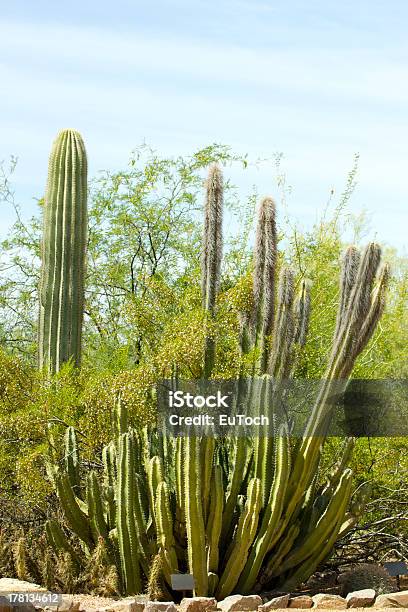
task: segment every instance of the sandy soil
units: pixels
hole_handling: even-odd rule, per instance
[[[64,595],[64,598],[73,598],[74,602],[80,602],[81,606],[80,607],[81,610],[90,610],[94,611],[103,608],[105,608],[117,602],[115,600],[108,598],[89,595],[73,594],[75,595]]]

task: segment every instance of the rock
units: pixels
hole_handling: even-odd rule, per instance
[[[73,597],[69,595],[63,595],[61,603],[56,607],[48,607],[43,609],[50,610],[54,612],[79,612],[80,608],[80,601],[75,601]]]
[[[146,602],[140,601],[130,598],[120,600],[106,607],[99,610],[99,612],[144,612],[146,604]],[[149,602],[152,603],[161,603],[159,602]],[[166,611],[169,608],[165,608]]]
[[[289,604],[289,608],[300,608],[302,609],[311,608],[313,604],[313,601],[311,597],[307,595],[301,595],[291,598],[290,599]]]
[[[262,604],[262,600],[260,596],[256,595],[250,595],[246,596],[238,595],[232,595],[219,602],[218,603],[218,608],[224,612],[237,612],[256,611]]]
[[[346,600],[349,608],[360,608],[364,607],[371,606],[375,599],[376,594],[374,589],[361,589],[363,590],[355,591],[350,593],[346,596]]]
[[[270,610],[287,608],[289,603],[290,598],[290,594],[286,594],[281,596],[275,597],[270,600],[266,602],[258,608],[258,612],[269,612]]]
[[[5,592],[9,593],[20,592],[46,592],[47,589],[36,584],[12,578],[0,578],[0,594]]]
[[[0,612],[8,612],[12,610],[12,606],[8,599],[6,597],[0,596]]]
[[[343,609],[347,608],[347,602],[344,598],[339,595],[329,594],[317,594],[312,597],[313,603],[313,608],[334,609]]]
[[[32,604],[28,603],[11,603],[8,597],[0,596],[0,612],[35,612],[35,608]],[[7,591],[2,591],[5,592]]]
[[[144,609],[144,612],[177,612],[177,608],[173,602],[147,602],[147,603]]]
[[[183,598],[180,604],[179,609],[180,612],[213,612],[217,610],[217,602],[215,598],[209,597],[194,597],[190,598]]]
[[[374,607],[379,608],[408,608],[408,590],[397,592],[386,594],[380,595],[376,598],[375,602]]]

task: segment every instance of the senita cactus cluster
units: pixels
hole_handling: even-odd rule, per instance
[[[44,227],[42,249],[42,262],[40,286],[39,347],[39,366],[47,368],[51,373],[57,372],[62,364],[72,359],[77,366],[80,362],[84,293],[85,259],[87,239],[87,159],[83,140],[79,133],[73,130],[62,130],[54,142],[50,156],[47,186],[44,203]]]
[[[163,593],[168,596],[171,586],[171,574],[188,571],[194,575],[196,596],[215,595],[219,600],[234,592],[245,593],[274,588],[289,590],[308,578],[331,551],[334,545],[356,522],[367,491],[352,495],[352,473],[348,466],[354,440],[346,439],[342,455],[325,484],[319,484],[319,464],[324,441],[324,427],[330,417],[329,395],[334,382],[344,388],[357,357],[367,344],[383,311],[388,274],[387,267],[380,268],[380,246],[371,243],[361,254],[354,246],[347,250],[342,265],[339,312],[325,377],[312,408],[304,437],[294,440],[284,425],[272,436],[219,439],[197,436],[174,438],[153,430],[137,431],[128,427],[126,415],[117,400],[116,436],[102,452],[103,473],[90,472],[83,481],[75,432],[69,427],[66,436],[65,462],[62,466],[54,459],[49,468],[65,517],[65,527],[52,520],[47,525],[48,538],[55,548],[71,555],[76,564],[89,555],[102,537],[112,564],[117,568],[122,591],[128,594],[140,593],[146,589],[152,565],[162,576]],[[275,203],[266,197],[259,207],[253,269],[253,309],[242,314],[239,327],[239,343],[243,354],[254,355],[252,377],[261,381],[261,390],[256,398],[248,396],[249,401],[257,401],[260,407],[271,402],[270,389],[278,394],[280,382],[293,376],[295,356],[306,341],[311,304],[309,280],[303,279],[296,284],[293,271],[278,263]],[[209,319],[216,317],[216,301],[219,284],[222,243],[221,231],[223,182],[220,168],[213,165],[208,178],[202,265],[202,290],[203,306]],[[211,376],[216,354],[214,341],[210,333],[205,348],[203,376]],[[243,377],[237,380],[237,393],[247,393]],[[71,134],[60,137],[73,144],[76,138]]]

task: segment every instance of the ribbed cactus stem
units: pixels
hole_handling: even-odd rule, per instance
[[[260,352],[260,373],[266,372],[268,360],[270,337],[273,328],[275,316],[275,299],[277,252],[276,208],[274,200],[268,196],[261,201],[259,208],[254,253],[253,291],[254,305],[252,320],[255,342],[259,336]]]
[[[209,435],[205,435],[201,441],[201,455],[202,477],[202,489],[203,511],[204,522],[206,523],[208,515],[208,510],[210,502],[210,496],[211,480],[213,469],[215,445],[215,439],[210,433]]]
[[[88,518],[81,508],[72,488],[68,474],[64,472],[56,475],[55,484],[58,496],[68,524],[71,528],[84,543],[88,545],[92,545],[93,541],[90,523]]]
[[[372,299],[372,291],[376,276],[381,260],[381,247],[375,243],[370,243],[363,252],[356,275],[356,280],[352,289],[350,295],[343,319],[340,324],[337,336],[334,342],[330,367],[330,376],[337,377],[344,376],[342,370],[349,371],[353,364],[357,355],[351,349],[359,335],[362,327],[370,310]]]
[[[289,440],[286,434],[282,430],[281,435],[277,436],[276,458],[275,463],[276,466],[273,483],[268,502],[263,514],[261,525],[238,584],[238,590],[243,593],[249,593],[255,583],[265,557],[274,544],[278,539],[278,527],[284,506],[284,502],[290,469],[290,463]]]
[[[222,468],[220,464],[214,466],[212,476],[210,502],[210,509],[206,528],[208,545],[207,566],[209,572],[217,573],[219,562],[219,550],[222,525],[222,521],[224,502],[224,493]]]
[[[28,571],[27,562],[28,562],[27,547],[26,541],[24,536],[20,536],[14,545],[14,562],[16,574],[19,580],[27,581],[31,578]]]
[[[260,576],[259,583],[259,587],[254,590],[261,590],[263,585],[266,585],[275,575],[281,564],[283,559],[290,551],[300,532],[300,527],[298,522],[291,525],[277,547],[270,556]]]
[[[117,444],[121,435],[127,432],[129,424],[128,421],[128,416],[126,408],[122,400],[121,395],[118,395],[115,399],[113,406],[112,421],[113,429],[116,442]]]
[[[219,289],[222,255],[222,228],[223,206],[223,178],[221,170],[217,164],[213,164],[210,168],[206,184],[205,214],[202,253],[202,266],[201,279],[203,307],[211,320],[215,313],[216,298]],[[215,355],[215,342],[211,331],[206,338],[203,378],[209,378],[214,367]]]
[[[73,130],[62,130],[54,142],[50,156],[48,178],[44,204],[44,229],[42,245],[42,257],[40,289],[39,342],[39,368],[47,367],[51,373],[58,371],[63,363],[71,359],[76,365],[80,365],[84,294],[85,266],[87,239],[87,159],[83,140],[79,133]]]
[[[102,495],[96,472],[92,471],[87,475],[87,492],[88,514],[94,539],[96,543],[101,536],[106,542],[108,539],[108,526],[104,514],[105,509],[103,503]]]
[[[356,281],[357,273],[361,257],[360,252],[353,244],[352,246],[348,247],[343,256],[342,261],[340,279],[340,295],[335,334],[336,337],[346,314],[347,309],[349,305],[350,297],[351,293]]]
[[[122,580],[127,594],[134,594],[141,593],[142,589],[139,561],[138,546],[136,530],[134,520],[134,506],[135,492],[133,466],[133,460],[129,443],[130,439],[129,434],[122,434],[119,445],[118,477],[117,482],[117,532],[122,573]]]
[[[151,601],[156,601],[160,600],[163,596],[162,587],[162,568],[163,564],[162,553],[158,552],[153,558],[151,562],[150,571],[148,576],[147,593],[148,599]]]
[[[352,481],[352,474],[351,470],[345,470],[341,477],[334,494],[330,499],[328,506],[315,527],[306,537],[287,557],[277,571],[282,574],[289,569],[298,565],[321,548],[322,546],[330,536],[338,523],[344,516],[350,497]]]
[[[246,355],[251,349],[252,340],[250,316],[246,313],[241,313],[239,319],[239,344],[241,355]]]
[[[350,505],[350,511],[345,514],[344,519],[341,525],[339,533],[339,539],[351,530],[358,521],[363,512],[372,493],[372,487],[370,483],[363,483],[353,495]]]
[[[178,562],[175,550],[175,541],[173,531],[173,522],[170,507],[169,491],[166,482],[162,481],[158,486],[156,496],[156,507],[155,511],[157,530],[157,542],[162,553],[163,569],[168,584],[171,584],[171,574],[178,573]]]
[[[258,524],[259,515],[262,505],[262,492],[261,481],[256,478],[250,481],[248,487],[246,504],[239,520],[234,540],[228,552],[227,559],[224,571],[219,581],[216,596],[220,600],[226,597],[234,588],[248,557],[248,552],[256,535]]]
[[[344,471],[349,463],[352,457],[353,452],[355,445],[355,438],[350,437],[345,440],[341,454],[339,459],[335,465],[332,469],[329,478],[329,486],[332,490],[336,487],[340,480],[343,475]]]
[[[46,533],[48,540],[54,551],[57,555],[61,552],[65,552],[69,553],[78,567],[80,564],[80,560],[78,555],[68,540],[64,532],[57,521],[50,519],[45,524]]]
[[[295,304],[295,311],[296,327],[294,341],[302,347],[306,344],[306,340],[309,327],[311,304],[311,282],[307,279],[303,279],[301,285],[300,291]]]
[[[80,476],[79,469],[80,469],[78,448],[75,428],[71,426],[66,429],[64,443],[65,441],[65,449],[64,458],[65,466],[70,482],[72,488],[75,494],[79,496],[80,488]]]
[[[252,452],[249,440],[242,436],[233,441],[232,448],[232,469],[226,493],[226,500],[222,520],[222,529],[221,540],[223,548],[226,544],[228,535],[231,529],[233,515],[237,502],[237,498],[243,481],[247,475],[248,467],[251,457]]]
[[[361,258],[359,267],[357,271],[356,282],[350,297],[351,323],[358,327],[359,322],[366,316],[370,306],[372,288],[381,262],[381,248],[379,244],[373,243],[369,243],[363,253]]]
[[[185,491],[184,464],[184,437],[178,437],[176,441],[175,458],[175,481],[176,503],[176,508],[175,523],[176,535],[179,541],[183,541],[185,536]]]
[[[272,347],[269,360],[268,371],[271,376],[275,378],[286,378],[290,370],[292,363],[292,353],[295,331],[295,324],[293,308],[294,300],[294,274],[291,269],[284,267],[281,271],[279,280],[278,293],[278,306],[276,323]]]
[[[52,553],[49,547],[44,551],[44,556],[41,565],[41,573],[42,583],[49,592],[54,588],[54,561]]]
[[[155,506],[156,502],[157,489],[160,483],[164,480],[163,475],[163,468],[161,459],[157,456],[155,456],[150,459],[147,472],[149,491],[149,497],[152,510]]]
[[[128,457],[127,461],[130,463],[129,472],[129,503],[132,507],[132,511],[128,518],[128,528],[131,540],[134,539],[141,566],[146,576],[149,574],[149,545],[147,535],[147,528],[142,499],[142,479],[136,471],[140,469],[141,459],[135,460],[138,456],[138,445],[134,431],[130,431],[128,435],[128,448],[127,453]],[[151,511],[154,512],[154,507]]]
[[[385,309],[385,302],[390,276],[390,270],[387,264],[382,267],[377,288],[372,295],[371,305],[359,332],[357,341],[354,346],[352,355],[355,360],[370,340]],[[346,371],[343,375],[349,374]]]
[[[335,502],[331,500],[330,506],[321,520],[324,524],[320,530],[319,528],[311,535],[315,537],[314,545],[309,545],[307,549],[309,553],[307,557],[304,557],[304,552],[298,551],[298,559],[302,556],[306,559],[303,562],[296,566],[292,575],[283,582],[282,589],[286,590],[290,590],[312,575],[316,569],[327,557],[330,553],[338,537],[344,519],[345,511],[349,502],[352,480],[352,475],[350,470],[346,470],[338,486],[339,495]],[[325,538],[320,538],[322,530],[325,534]],[[330,523],[330,527],[328,530],[326,523]]]
[[[223,178],[221,170],[217,164],[213,164],[209,170],[206,186],[205,213],[203,242],[202,265],[202,292],[203,306],[206,311],[213,313],[215,308],[215,303],[219,285],[222,254],[222,227],[223,205]]]
[[[262,484],[263,496],[263,505],[266,505],[269,496],[273,475],[275,471],[274,466],[273,435],[266,435],[262,431],[262,435],[255,436],[253,453],[254,457],[254,475],[259,478]],[[266,412],[271,412],[272,398],[271,393],[271,389],[273,381],[266,375],[255,381],[256,392],[253,393],[253,397],[254,409],[257,416]],[[269,425],[269,433],[272,434],[272,424]]]
[[[336,393],[346,389],[348,378],[353,368],[356,359],[365,347],[371,336],[384,306],[384,301],[388,280],[388,267],[383,268],[378,291],[373,291],[377,273],[381,260],[381,246],[371,242],[366,248],[360,260],[355,282],[351,291],[343,319],[337,329],[329,362],[321,388],[307,425],[303,442],[303,448],[309,447],[309,451],[302,452],[316,452],[317,445],[316,434],[321,434],[322,426],[329,417],[333,403],[330,399],[333,389],[333,381],[340,381],[335,383]],[[362,329],[370,332],[362,334]],[[303,470],[303,478],[307,475]],[[379,316],[373,316],[377,311]]]
[[[107,520],[109,529],[113,529],[116,521],[116,512],[115,491],[117,483],[116,479],[117,477],[117,464],[116,447],[114,442],[111,442],[102,449],[103,474],[104,496],[106,503]]]
[[[208,579],[206,553],[205,534],[201,494],[201,487],[200,445],[198,437],[190,436],[185,440],[185,462],[184,466],[185,482],[185,510],[188,550],[188,561],[190,573],[194,574],[195,586],[194,592],[196,596],[206,596],[208,587]]]
[[[111,442],[102,449],[102,458],[104,470],[104,481],[106,486],[114,487],[116,483],[117,469],[117,460],[115,442]]]

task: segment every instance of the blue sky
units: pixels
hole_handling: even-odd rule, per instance
[[[2,17],[0,25],[0,160],[14,153],[19,159],[15,180],[17,198],[27,215],[35,210],[34,197],[43,195],[49,149],[56,132],[63,127],[74,127],[82,132],[86,140],[92,176],[102,169],[118,169],[125,166],[131,150],[144,140],[167,154],[186,153],[215,141],[230,144],[236,151],[262,157],[283,151],[283,166],[293,189],[288,203],[292,216],[308,226],[325,204],[330,188],[340,193],[356,152],[360,154],[359,184],[352,201],[352,211],[368,210],[371,217],[371,235],[404,249],[406,245],[408,190],[408,43],[406,32],[408,5],[404,0],[331,2],[327,0],[291,1],[226,0],[88,1],[52,2],[47,0],[0,2]],[[262,193],[274,193],[273,167],[266,165],[241,177],[243,193],[255,181]],[[11,214],[2,210],[3,230],[11,222]]]

